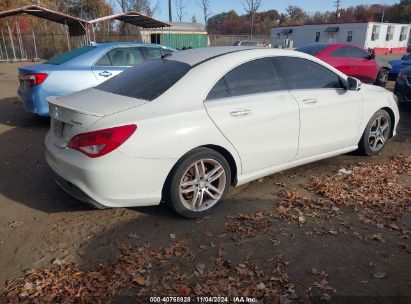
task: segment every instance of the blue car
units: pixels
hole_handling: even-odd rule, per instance
[[[411,65],[411,53],[407,53],[409,54],[405,54],[400,60],[393,60],[388,62],[392,65],[392,68],[389,73],[389,80],[396,80],[400,72],[406,68],[410,67]]]
[[[93,87],[122,72],[128,68],[139,64],[147,60],[158,59],[176,50],[156,44],[130,43],[97,43],[95,44],[81,47],[55,57],[44,63],[21,67],[18,72],[20,84],[18,90],[18,96],[26,110],[40,116],[49,116],[49,108],[46,98],[50,96],[62,96],[88,88]]]

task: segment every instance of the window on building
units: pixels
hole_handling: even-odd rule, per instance
[[[316,35],[315,42],[319,42],[320,40],[321,33],[320,32],[316,32]]]
[[[395,27],[393,26],[388,26],[386,37],[386,41],[390,41],[393,40],[394,32]]]
[[[352,42],[353,36],[353,31],[348,31],[347,40],[347,42]]]
[[[410,28],[406,26],[402,26],[401,29],[400,37],[400,41],[404,41],[407,40],[408,36],[408,31],[409,33]]]
[[[374,41],[378,40],[379,38],[381,26],[379,25],[373,25],[372,32],[371,40]]]

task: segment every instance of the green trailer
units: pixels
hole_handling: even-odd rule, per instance
[[[149,36],[149,40],[151,43],[160,44],[178,49],[189,48],[198,48],[205,47],[209,46],[209,39],[208,34],[203,25],[199,23],[181,22],[171,22],[169,28],[165,28],[161,30],[150,31]]]

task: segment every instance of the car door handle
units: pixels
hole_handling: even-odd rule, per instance
[[[303,101],[305,104],[314,104],[318,102],[318,99],[314,98],[304,98]]]
[[[103,77],[108,77],[112,75],[112,73],[107,71],[105,71],[98,74]]]
[[[252,114],[252,111],[248,109],[242,109],[240,110],[236,110],[230,111],[230,115],[233,117],[242,117]]]

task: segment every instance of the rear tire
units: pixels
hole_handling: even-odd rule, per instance
[[[384,68],[380,70],[377,76],[377,78],[375,84],[378,86],[384,87],[385,88],[388,82],[388,79],[389,73],[387,69]]]
[[[383,150],[386,145],[391,133],[391,119],[389,113],[386,111],[381,109],[375,113],[368,123],[365,129],[361,139],[359,143],[359,147],[358,151],[363,155],[368,156],[373,156],[379,154]]]
[[[180,215],[187,218],[198,218],[207,215],[221,203],[227,194],[231,180],[231,172],[230,167],[227,161],[220,153],[208,148],[196,148],[177,162],[170,175],[169,183],[166,187],[166,199],[168,204]]]

